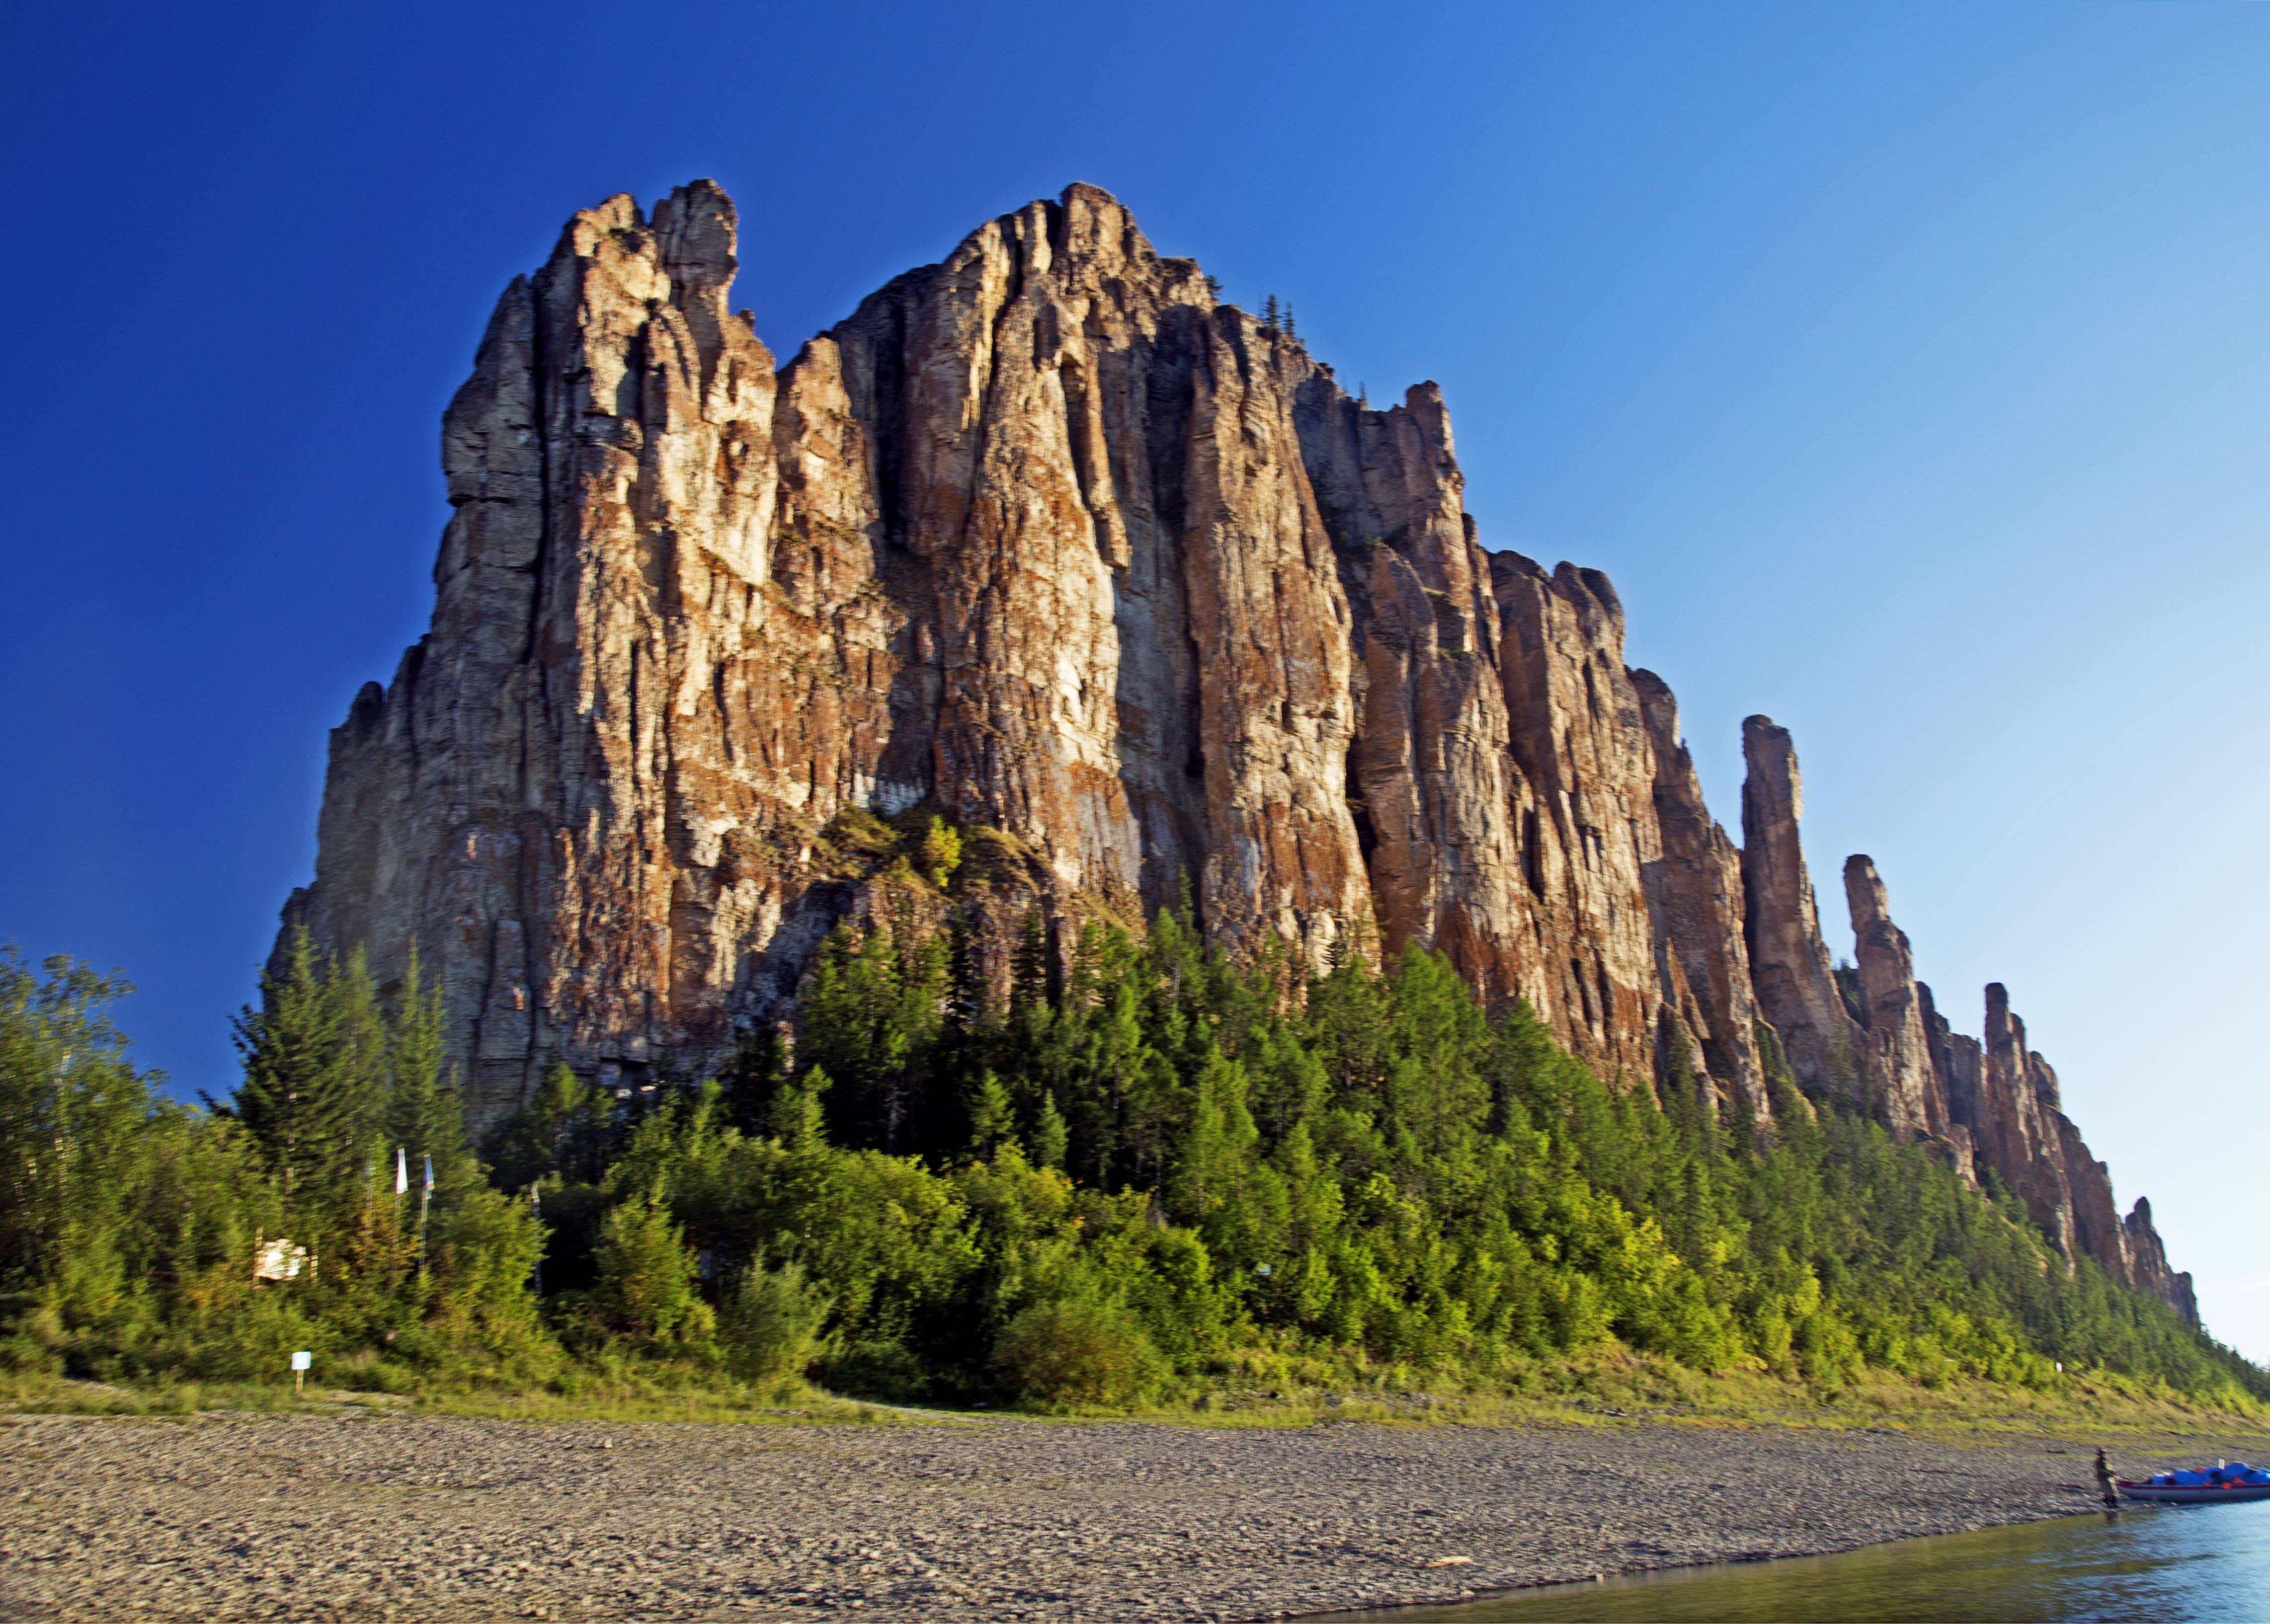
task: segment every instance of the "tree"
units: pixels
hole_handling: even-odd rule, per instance
[[[961,834],[933,815],[921,842],[918,853],[919,866],[924,877],[939,890],[945,889],[961,860],[962,842]]]
[[[383,1116],[382,1140],[407,1153],[414,1188],[422,1181],[423,1160],[431,1157],[437,1187],[454,1188],[478,1175],[466,1140],[463,1106],[452,1078],[444,1077],[444,1019],[439,983],[426,983],[414,943],[408,954],[403,988],[386,1046],[387,1095]]]
[[[45,980],[33,975],[14,947],[0,947],[0,1283],[42,1295],[60,1324],[99,1319],[131,1289],[133,1272],[151,1261],[139,1222],[153,1177],[159,1141],[178,1127],[179,1114],[161,1106],[127,1058],[125,1041],[108,1020],[105,1007],[132,990],[127,983],[63,957],[45,960]]]
[[[970,1128],[968,1145],[970,1153],[980,1160],[989,1159],[1000,1146],[1012,1140],[1015,1125],[1013,1104],[998,1076],[986,1069],[969,1094],[968,1108]]]
[[[236,1040],[245,1075],[234,1098],[234,1110],[280,1181],[286,1217],[321,1241],[344,1227],[360,1189],[373,1179],[382,1153],[388,1090],[389,1034],[360,951],[344,967],[318,953],[304,927],[293,933],[282,975],[263,973],[261,1008],[245,1008],[235,1023]]]
[[[837,1086],[836,1125],[848,1139],[895,1151],[910,1133],[909,1112],[924,1100],[936,1045],[943,1032],[950,960],[945,938],[879,924],[864,932],[840,924],[824,943],[804,1002],[799,1057],[823,1069]]]
[[[602,1225],[597,1256],[600,1281],[597,1301],[632,1335],[654,1343],[701,1343],[714,1328],[714,1316],[697,1294],[695,1261],[686,1243],[683,1230],[660,1196],[633,1197],[609,1211]]]
[[[802,1376],[822,1346],[820,1329],[827,1314],[827,1303],[808,1281],[802,1265],[792,1261],[772,1269],[757,1260],[745,1269],[738,1280],[725,1331],[734,1370],[750,1380],[770,1385],[790,1382]]]

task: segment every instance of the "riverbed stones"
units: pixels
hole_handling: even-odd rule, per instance
[[[25,1416],[0,1427],[0,1618],[27,1620],[793,1620],[848,1615],[902,1620],[1263,1619],[1328,1609],[1449,1598],[1480,1590],[1687,1563],[1832,1551],[1869,1542],[2069,1514],[2094,1504],[2082,1457],[2048,1454],[2086,1443],[2005,1434],[1940,1441],[1892,1432],[1650,1425],[1502,1428],[1354,1424],[1227,1430],[1129,1422],[854,1426],[560,1426],[398,1417],[204,1417],[189,1422]],[[2215,1436],[2115,1447],[2124,1469],[2213,1454],[2259,1458],[2265,1439]]]

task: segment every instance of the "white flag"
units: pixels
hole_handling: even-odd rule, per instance
[[[408,1189],[408,1176],[406,1166],[406,1153],[404,1148],[397,1146],[397,1165],[394,1190],[394,1193],[398,1196],[404,1194]]]
[[[424,1156],[424,1191],[429,1196],[434,1188],[434,1177],[431,1156],[429,1153]]]

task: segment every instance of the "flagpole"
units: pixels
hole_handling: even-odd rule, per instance
[[[430,1151],[423,1156],[423,1181],[418,1235],[420,1280],[425,1280],[427,1267],[427,1221],[434,1183],[432,1160]]]

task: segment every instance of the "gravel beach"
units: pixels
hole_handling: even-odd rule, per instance
[[[1812,1553],[2089,1510],[2088,1458],[2081,1439],[1651,1425],[1507,1428],[1332,1424],[1287,1429],[1214,1429],[1133,1423],[859,1426],[574,1426],[377,1416],[201,1417],[190,1421],[22,1416],[0,1427],[0,1616],[11,1620],[757,1620],[838,1616],[920,1620],[1242,1620],[1456,1598],[1479,1591],[1670,1565]],[[2270,1454],[2259,1438],[2125,1439],[2114,1457],[2126,1470],[2175,1458]]]

